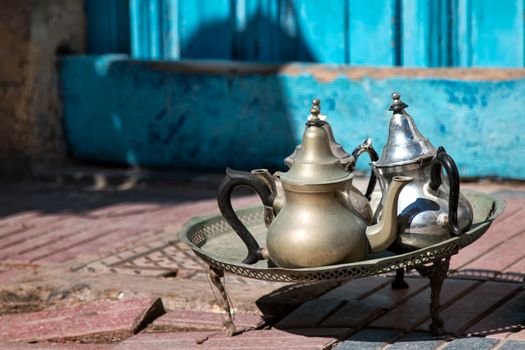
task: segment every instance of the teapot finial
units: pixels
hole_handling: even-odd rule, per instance
[[[310,110],[310,114],[311,114],[306,125],[310,126],[314,125],[317,126],[321,126],[325,123],[321,117],[320,118],[321,113],[320,108],[320,100],[315,98],[312,102],[312,106]]]
[[[320,100],[318,99],[314,99],[312,102],[312,106],[310,110],[311,115],[315,118],[318,118],[320,114],[320,108],[321,110],[320,104]]]
[[[397,92],[393,92],[391,96],[393,100],[393,102],[389,109],[389,111],[393,111],[395,113],[403,110],[403,109],[408,107],[408,105],[402,101],[401,101],[400,97],[402,96]]]

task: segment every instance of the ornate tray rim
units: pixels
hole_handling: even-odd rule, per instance
[[[277,267],[265,268],[228,260],[205,251],[188,239],[188,232],[199,229],[211,221],[217,222],[222,219],[220,214],[194,217],[187,221],[178,234],[180,240],[191,247],[194,253],[208,264],[220,270],[227,271],[245,277],[270,281],[293,282],[315,281],[358,278],[385,273],[402,268],[408,268],[427,263],[456,254],[460,249],[472,243],[484,234],[493,222],[503,211],[505,207],[505,201],[482,192],[469,190],[464,192],[488,198],[493,202],[490,215],[475,227],[461,235],[422,249],[407,253],[349,263],[311,268],[290,269]],[[257,205],[243,208],[238,210],[239,214],[250,213],[261,206]]]

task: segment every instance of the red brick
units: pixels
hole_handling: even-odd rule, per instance
[[[321,299],[325,298],[336,299],[342,299],[349,300],[360,299],[364,297],[378,289],[379,289],[392,282],[392,278],[388,277],[381,277],[375,276],[373,277],[369,277],[358,279],[352,280],[334,289],[320,297]]]
[[[485,337],[487,338],[498,339],[505,339],[512,333],[510,332],[501,332],[503,333],[499,333],[489,334]]]
[[[525,257],[525,232],[499,245],[479,258],[463,267],[461,269],[470,270],[479,270],[494,271],[498,272],[503,271],[510,266]]]
[[[58,343],[38,343],[34,344],[16,343],[12,342],[6,343],[0,342],[0,349],[13,350],[108,350],[113,349],[113,345],[109,344],[84,344],[68,343],[64,344]]]
[[[455,334],[460,334],[483,316],[488,311],[518,289],[520,288],[520,285],[512,283],[492,282],[484,282],[475,289],[458,300],[441,312],[441,317],[446,320],[445,327],[446,331]],[[427,331],[430,323],[428,322],[417,327],[417,330]]]
[[[228,337],[221,333],[192,332],[176,333],[143,333],[133,337],[115,346],[115,350],[146,350],[153,349],[157,350],[172,349],[251,349],[255,350],[298,349],[302,350],[311,349],[319,349],[328,344],[336,340],[329,337],[325,338],[321,337],[307,337],[276,330],[261,330],[259,331],[249,331],[233,337]]]
[[[518,332],[513,332],[509,333],[506,339],[512,340],[516,340],[525,341],[525,330],[522,330]],[[523,343],[525,349],[525,342],[524,344]]]
[[[361,300],[366,302],[385,309],[391,309],[400,304],[405,300],[411,297],[425,288],[428,284],[428,280],[425,278],[406,278],[406,282],[408,283],[410,287],[406,289],[400,289],[394,290],[389,285],[368,296]]]
[[[384,313],[383,309],[374,305],[366,303],[362,301],[351,300],[341,308],[336,311],[321,323],[321,327],[346,327],[358,329],[362,328],[375,318]]]
[[[45,214],[43,213],[38,216],[31,218],[24,222],[23,227],[32,228],[54,226],[61,224],[62,221],[73,218],[78,220],[82,218],[77,215],[69,213],[51,214]]]
[[[505,201],[506,203],[505,208],[503,212],[499,217],[496,222],[504,220],[519,211],[525,208],[525,200],[521,199],[506,198]]]
[[[41,215],[36,211],[26,211],[7,216],[0,219],[0,225],[4,226],[11,225],[18,225],[22,224],[28,220],[29,219]]]
[[[195,349],[199,347],[199,344],[207,340],[208,338],[218,334],[217,332],[179,332],[175,333],[142,333],[134,336],[114,346],[114,350],[155,350],[188,349]]]
[[[525,304],[525,291],[521,291],[521,292],[508,301],[475,324],[466,331],[466,333],[478,336],[501,334],[507,335],[509,332],[519,330],[525,328],[522,324],[524,320]]]
[[[43,246],[36,247],[35,249],[27,250],[22,253],[10,257],[10,259],[17,261],[24,261],[33,262],[42,260],[52,255],[60,255],[63,251],[75,246],[82,245],[108,234],[115,229],[113,229],[102,226],[97,226],[93,225],[93,227],[80,231],[71,232],[71,234],[60,237]]]
[[[141,215],[141,214],[154,212],[162,208],[161,204],[153,203],[134,203],[122,202],[124,203],[113,204],[109,206],[90,211],[86,214],[90,217],[109,217],[122,216]]]
[[[134,236],[140,231],[135,228],[119,229],[118,226],[110,222],[98,222],[86,227],[78,231],[74,231],[71,227],[68,234],[66,229],[64,230],[65,234],[61,234],[53,240],[44,245],[37,246],[32,249],[27,246],[24,251],[16,255],[11,257],[11,259],[19,261],[65,261],[82,253],[99,253],[102,251],[107,251],[123,245],[134,239],[141,238]],[[58,256],[58,258],[48,259],[52,256]],[[66,252],[73,249],[73,252]]]
[[[304,303],[274,326],[279,329],[296,328],[307,328],[316,326],[329,315],[346,303],[341,299],[327,299],[320,299],[309,301]]]
[[[348,338],[350,335],[354,334],[357,330],[352,328],[338,327],[337,328],[333,327],[332,328],[322,326],[324,327],[297,329],[286,329],[286,332],[293,334],[300,335],[308,337],[324,337],[335,338],[340,340]]]
[[[11,315],[0,317],[0,340],[21,341],[50,340],[50,339],[87,340],[91,342],[120,340],[128,337],[142,327],[144,322],[164,312],[160,299],[129,299],[120,301],[106,301],[89,304],[83,304],[63,309]]]
[[[59,251],[51,251],[51,255],[39,257],[36,261],[41,262],[62,262],[67,261],[78,256],[94,254],[99,254],[117,249],[131,243],[148,235],[148,232],[141,229],[125,228],[113,230],[102,235],[98,235],[93,239],[89,239],[79,244],[72,244]]]
[[[203,343],[204,348],[217,348],[230,349],[241,348],[256,349],[260,350],[265,349],[270,350],[291,348],[310,349],[319,349],[337,340],[329,337],[308,337],[282,332],[277,332],[273,330],[263,330],[259,331],[253,331],[247,332],[235,337],[218,336],[214,337],[210,337],[207,341]]]
[[[0,240],[0,259],[4,259],[18,254],[22,254],[28,251],[51,244],[57,241],[70,236],[87,228],[88,221],[83,220],[79,220],[75,218],[71,218],[63,221],[58,224],[49,226],[32,228],[9,237]],[[92,225],[94,223],[88,222]]]
[[[216,313],[185,310],[174,310],[168,312],[156,320],[148,327],[148,331],[153,332],[165,332],[209,330],[223,330],[223,315]],[[264,322],[259,315],[236,314],[234,322],[237,328],[253,328],[263,324]]]
[[[38,228],[23,232],[18,237],[12,236],[12,241],[10,245],[6,246],[0,250],[0,259],[8,259],[20,261],[29,261],[30,259],[23,257],[23,255],[39,249],[43,249],[50,245],[57,244],[65,239],[71,239],[73,236],[89,229],[89,226],[83,225],[72,221],[65,227],[46,229],[46,230]],[[8,240],[2,240],[3,244]],[[16,259],[13,257],[18,256]]]
[[[431,299],[430,295],[431,291],[428,286],[425,290],[408,299],[402,304],[387,314],[381,317],[370,324],[373,327],[397,329],[409,331],[419,324],[430,318],[430,312],[429,307]],[[476,284],[476,282],[450,279],[445,279],[440,298],[441,305],[446,305],[457,298],[457,297]]]
[[[21,232],[28,229],[28,228],[23,225],[16,225],[14,226],[10,226],[0,227],[0,240],[2,240],[8,237],[12,236]]]
[[[522,225],[517,224],[517,222],[525,222],[525,208],[502,220],[496,220],[485,234],[475,242],[464,248],[456,255],[452,256],[450,268],[453,269],[458,269],[488,252],[506,241],[523,232],[525,229]]]
[[[519,283],[522,282],[525,274],[525,257],[524,257],[507,268],[503,271],[505,272],[498,276],[499,279],[511,280]]]

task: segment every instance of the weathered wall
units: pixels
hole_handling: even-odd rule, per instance
[[[60,71],[67,140],[73,155],[85,159],[126,164],[185,168],[222,169],[226,166],[248,169],[255,167],[282,167],[282,159],[291,153],[302,134],[312,98],[321,98],[322,112],[328,115],[337,140],[349,152],[367,137],[371,137],[378,152],[382,150],[388,131],[390,96],[392,91],[400,91],[419,128],[436,146],[443,145],[456,160],[463,176],[496,176],[525,179],[525,110],[521,107],[525,97],[525,70],[452,69],[448,70],[358,69],[345,66],[309,65],[262,66],[233,63],[206,63],[135,61],[123,56],[81,56],[62,59]],[[361,169],[368,165],[364,159],[360,163]]]
[[[61,110],[57,82],[56,61],[58,52],[82,52],[84,47],[84,34],[85,30],[83,0],[5,0],[0,3],[0,178],[18,178],[30,175],[32,167],[41,163],[62,159],[65,155],[61,122]]]

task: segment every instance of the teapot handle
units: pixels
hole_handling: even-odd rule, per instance
[[[449,215],[448,217],[449,229],[451,233],[457,236],[461,233],[458,222],[458,216],[457,218],[458,211],[460,187],[460,181],[458,169],[455,162],[445,150],[442,146],[440,146],[431,163],[430,181],[429,186],[431,190],[436,191],[442,183],[442,167],[444,168],[447,174],[450,188],[449,197]]]
[[[371,138],[368,138],[351,153],[354,159],[352,166],[354,166],[357,160],[362,153],[367,152],[369,155],[372,162],[376,162],[379,158],[377,153],[372,146]],[[376,184],[377,180],[375,173],[372,170],[371,173],[365,196],[369,201]]]
[[[244,186],[253,189],[260,197],[265,207],[271,207],[274,195],[271,189],[265,181],[258,176],[247,172],[233,170],[227,167],[225,177],[218,190],[217,200],[220,211],[222,215],[228,223],[244,242],[248,250],[248,254],[242,262],[246,264],[253,264],[263,259],[262,250],[255,239],[238,217],[233,208],[231,202],[231,196],[234,189],[239,186]]]

